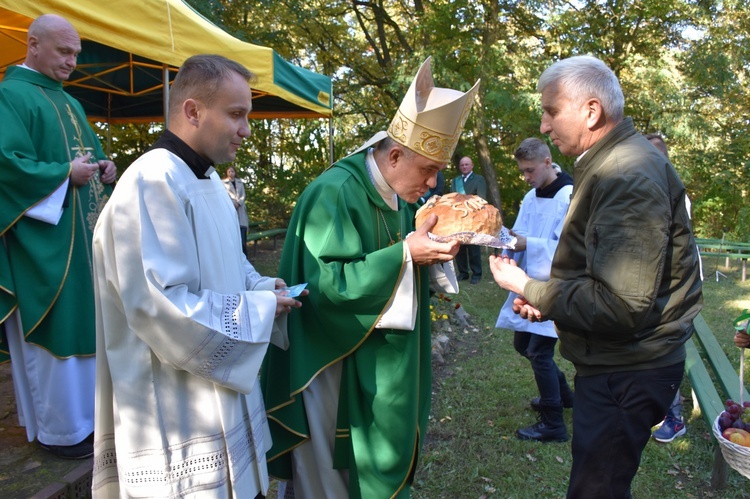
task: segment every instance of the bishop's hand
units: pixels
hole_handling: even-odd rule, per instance
[[[428,232],[437,224],[437,216],[432,213],[427,219],[419,228],[405,239],[405,244],[407,244],[412,258],[412,261],[418,265],[431,265],[451,261],[458,252],[460,245],[459,241],[441,242],[434,241],[428,237]]]

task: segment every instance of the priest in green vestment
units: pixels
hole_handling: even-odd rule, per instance
[[[434,87],[429,58],[421,67],[388,130],[377,134],[356,152],[333,165],[304,190],[294,210],[283,249],[279,274],[289,285],[307,282],[309,291],[304,308],[289,314],[289,348],[270,347],[261,377],[274,445],[268,455],[270,473],[283,480],[280,489],[293,488],[296,498],[344,497],[365,498],[408,497],[427,425],[431,393],[431,324],[429,310],[429,266],[450,261],[460,248],[457,242],[434,242],[427,234],[437,221],[434,215],[421,227],[414,228],[415,203],[436,183],[437,174],[450,162],[479,83],[467,92]]]
[[[3,207],[0,212],[0,319],[6,333],[0,342],[0,352],[11,357],[20,423],[26,427],[29,442],[37,438],[42,445],[63,457],[83,457],[65,448],[79,444],[93,432],[95,327],[91,249],[93,229],[99,214],[110,195],[116,174],[115,163],[106,159],[98,139],[86,119],[82,106],[63,90],[62,84],[74,69],[81,44],[77,32],[69,22],[57,15],[42,15],[29,26],[28,49],[24,64],[8,68],[0,87],[0,201]],[[89,441],[85,446],[89,455],[91,446]]]

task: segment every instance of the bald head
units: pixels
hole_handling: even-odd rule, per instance
[[[75,31],[75,29],[67,19],[55,14],[44,14],[34,20],[29,27],[28,32],[28,36],[29,38],[33,36],[38,38],[41,37],[43,38],[50,33],[63,29],[67,29]]]
[[[81,50],[81,43],[79,35],[71,23],[61,16],[50,14],[45,14],[34,20],[29,27],[28,36],[28,49],[25,64],[31,68],[57,81],[61,82],[68,79],[76,66],[77,57]]]

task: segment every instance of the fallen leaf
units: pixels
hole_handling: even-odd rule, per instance
[[[556,455],[556,459],[559,463],[563,463],[564,461],[561,457],[557,456]]]
[[[531,461],[531,462],[535,462],[537,459],[530,454],[526,454],[527,459]]]

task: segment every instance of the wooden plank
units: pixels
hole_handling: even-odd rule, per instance
[[[687,353],[685,368],[689,378],[694,394],[693,401],[697,400],[702,415],[708,426],[711,427],[715,419],[724,409],[724,401],[720,396],[714,385],[712,380],[697,350],[692,338],[685,343]]]
[[[257,232],[247,233],[247,242],[255,241],[266,238],[271,237],[277,236],[286,233],[287,229],[285,228],[279,228],[275,229],[271,229]]]
[[[701,257],[716,257],[747,260],[746,259],[750,258],[750,254],[744,253],[734,253],[716,252],[712,252],[700,251]]]

